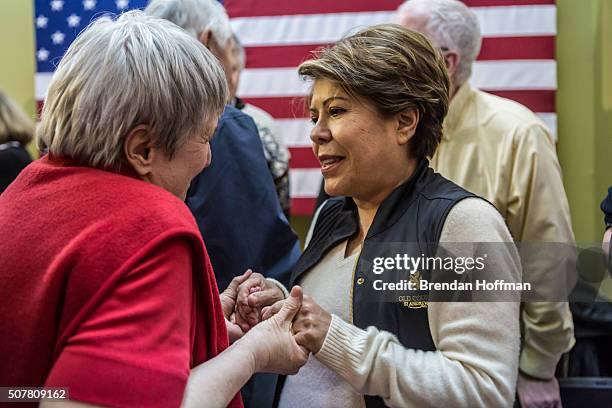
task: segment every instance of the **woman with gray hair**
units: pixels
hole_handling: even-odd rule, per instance
[[[327,193],[331,196],[316,212],[304,252],[293,271],[292,281],[301,285],[305,293],[302,306],[292,326],[297,342],[314,353],[298,375],[286,377],[278,399],[280,407],[458,407],[499,407],[512,405],[517,374],[519,343],[518,317],[520,293],[497,299],[470,292],[476,301],[453,302],[455,293],[434,292],[429,283],[463,281],[464,271],[454,267],[436,268],[423,264],[411,271],[401,260],[444,259],[449,245],[455,260],[477,259],[484,249],[482,276],[491,281],[520,282],[520,262],[503,219],[491,204],[450,182],[429,168],[428,159],[434,152],[442,136],[442,124],[448,108],[449,82],[442,56],[422,34],[391,24],[368,27],[342,40],[300,65],[298,73],[314,81],[309,99],[313,128],[310,135],[314,153],[319,159]],[[263,311],[263,319],[273,315],[285,301],[281,301]]]
[[[206,48],[174,24],[133,11],[114,20],[103,18],[91,24],[72,44],[59,65],[50,84],[39,130],[40,141],[49,148],[49,154],[27,167],[0,198],[0,236],[11,238],[2,241],[0,264],[0,340],[0,385],[15,387],[66,387],[68,392],[53,395],[71,399],[61,404],[74,407],[76,401],[103,406],[242,406],[237,392],[255,371],[293,373],[306,361],[306,351],[297,345],[288,328],[301,303],[301,290],[295,287],[282,314],[274,320],[257,326],[230,347],[226,326],[237,330],[230,322],[238,286],[249,277],[250,271],[234,279],[226,291],[219,296],[210,262],[195,221],[183,202],[191,179],[211,162],[209,141],[229,94],[221,67]]]

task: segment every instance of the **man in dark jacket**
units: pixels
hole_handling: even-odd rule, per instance
[[[299,244],[281,209],[254,122],[251,118],[237,109],[227,106],[211,142],[212,164],[193,180],[187,199],[187,203],[194,215],[205,240],[219,287],[226,287],[234,276],[241,275],[248,267],[287,285],[290,271],[300,255]]]
[[[257,129],[252,119],[238,110],[227,106],[211,142],[212,164],[194,179],[187,197],[187,204],[194,215],[207,246],[219,288],[225,288],[233,277],[240,275],[248,268],[287,285],[290,272],[300,253],[298,239],[282,212],[268,168]],[[231,71],[233,40],[228,17],[222,6],[215,0],[151,0],[145,10],[148,14],[171,21],[184,29],[195,37],[215,55],[223,67],[228,81],[232,80]]]

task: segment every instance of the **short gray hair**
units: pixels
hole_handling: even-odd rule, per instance
[[[151,0],[145,10],[146,13],[155,17],[168,20],[179,26],[198,39],[201,32],[207,29],[211,30],[218,44],[223,47],[227,46],[232,34],[229,18],[223,6],[217,0]]]
[[[89,25],[70,46],[55,72],[49,87],[38,132],[40,148],[48,147],[51,154],[73,158],[94,167],[118,171],[125,162],[123,142],[128,133],[138,125],[144,124],[150,126],[153,143],[164,150],[170,157],[191,137],[203,130],[222,113],[228,94],[224,73],[217,59],[201,44],[172,23],[147,16],[141,11],[131,11],[121,15],[115,22],[109,18],[100,18]]]
[[[458,52],[460,56],[460,61],[454,76],[454,80],[458,86],[468,80],[472,72],[472,65],[480,51],[482,41],[480,25],[474,12],[467,7],[464,3],[458,0],[407,0],[396,11],[400,13],[407,11],[412,5],[424,7],[424,9],[430,11],[431,15],[426,27],[427,32],[439,47],[445,47],[452,51]]]

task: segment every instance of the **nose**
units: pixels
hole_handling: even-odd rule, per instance
[[[330,141],[332,137],[331,130],[323,123],[317,123],[312,130],[310,136],[312,142],[316,144],[324,144]]]

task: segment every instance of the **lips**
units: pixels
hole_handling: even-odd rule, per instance
[[[321,170],[323,174],[329,173],[334,170],[342,163],[345,158],[344,156],[330,155],[319,155],[318,158],[321,165]]]

